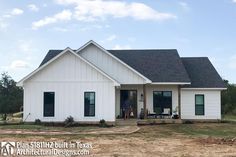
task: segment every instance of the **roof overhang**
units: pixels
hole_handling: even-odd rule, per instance
[[[181,90],[227,90],[227,88],[181,88]]]
[[[192,83],[190,82],[153,82],[150,84],[157,85],[189,85]]]
[[[129,69],[144,79],[146,83],[152,83],[152,81],[140,73],[136,70],[131,67],[127,64],[115,56],[110,53],[105,49],[101,46],[92,40],[89,41],[78,49],[77,51],[76,49],[76,53],[78,53],[91,44],[95,45],[97,47],[105,53],[121,63],[122,64]]]
[[[54,61],[64,54],[69,52],[70,53],[71,53],[79,58],[92,67],[103,75],[109,79],[113,82],[114,82],[114,86],[120,86],[120,83],[119,83],[115,80],[112,78],[107,74],[100,69],[98,68],[88,61],[73,51],[71,48],[68,47],[59,54],[49,61],[43,65],[36,69],[25,77],[18,82],[17,83],[16,85],[19,86],[23,86],[23,83],[37,73],[46,67]]]

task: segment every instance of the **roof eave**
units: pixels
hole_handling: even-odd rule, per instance
[[[189,85],[192,83],[190,82],[153,82],[150,84],[159,85]]]

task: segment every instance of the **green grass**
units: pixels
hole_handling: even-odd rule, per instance
[[[154,138],[172,138],[177,136],[196,137],[209,137],[207,136],[216,137],[230,137],[235,138],[236,136],[236,123],[197,123],[195,124],[172,124],[158,125],[140,126],[140,130],[137,132],[132,134],[126,135],[104,135],[105,136],[108,138],[116,138],[125,137],[123,138],[137,137],[144,138],[148,140],[152,140]],[[36,125],[23,124],[21,125],[0,125],[0,130],[3,129],[24,129],[28,131],[43,131],[47,130],[68,131],[78,133],[83,131],[87,131],[96,130],[100,128],[96,126],[84,126],[67,128],[61,127],[54,127],[50,126]],[[47,135],[38,135],[47,138],[55,137],[62,138],[72,138],[70,139],[76,138],[92,136],[97,137],[102,137],[103,135],[71,135],[66,135],[62,137],[59,135],[55,135],[51,136]],[[28,136],[26,135],[18,135],[16,136],[23,137]],[[0,137],[4,136],[5,135],[0,135]],[[10,136],[12,135],[7,135]]]
[[[236,136],[236,124],[234,123],[197,123],[193,124],[168,124],[158,125],[146,126],[142,126],[140,130],[132,135],[132,136],[137,137],[142,137],[147,139],[160,138],[172,138],[177,136],[196,137],[218,137],[222,138],[226,137],[235,138]]]
[[[236,121],[236,115],[228,114],[229,115],[224,115],[222,116],[223,120],[231,120]]]
[[[56,126],[55,127],[53,126],[36,125],[31,124],[18,124],[14,125],[0,125],[0,129],[17,129],[31,131],[29,130],[33,131],[37,130],[38,131],[46,131],[50,130],[57,131],[65,131],[76,132],[74,133],[83,131],[87,130],[96,129],[99,127],[93,126],[89,126],[83,127],[85,126],[77,127],[72,127],[68,128]]]

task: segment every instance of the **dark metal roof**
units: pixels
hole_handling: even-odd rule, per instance
[[[184,87],[197,88],[224,88],[225,86],[221,78],[207,57],[188,57],[180,58],[177,50],[173,49],[158,49],[156,50],[108,50],[108,52],[115,56],[149,79],[153,82],[191,82],[191,85],[187,85]],[[40,65],[41,66],[43,65],[63,51],[64,50],[49,50],[47,54],[43,60]]]
[[[109,52],[124,62],[143,75],[149,79],[153,82],[190,82],[190,80],[183,64],[176,49],[157,49],[153,50],[108,50],[108,53]]]
[[[191,80],[191,85],[186,85],[186,87],[193,88],[225,88],[225,85],[222,79],[210,61],[207,57],[185,57],[181,58],[184,65],[188,73]]]

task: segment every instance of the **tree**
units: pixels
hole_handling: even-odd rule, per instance
[[[17,112],[19,112],[21,107],[23,104],[23,89],[16,86],[16,82],[8,75],[9,74],[5,72],[1,74],[0,83],[0,114],[1,114],[5,115],[3,117],[5,121],[6,119],[7,114]]]
[[[227,86],[227,90],[223,91],[222,91],[221,95],[222,109],[222,114],[236,114],[236,86],[232,84],[228,84],[230,83],[226,80],[223,81],[225,82]]]

